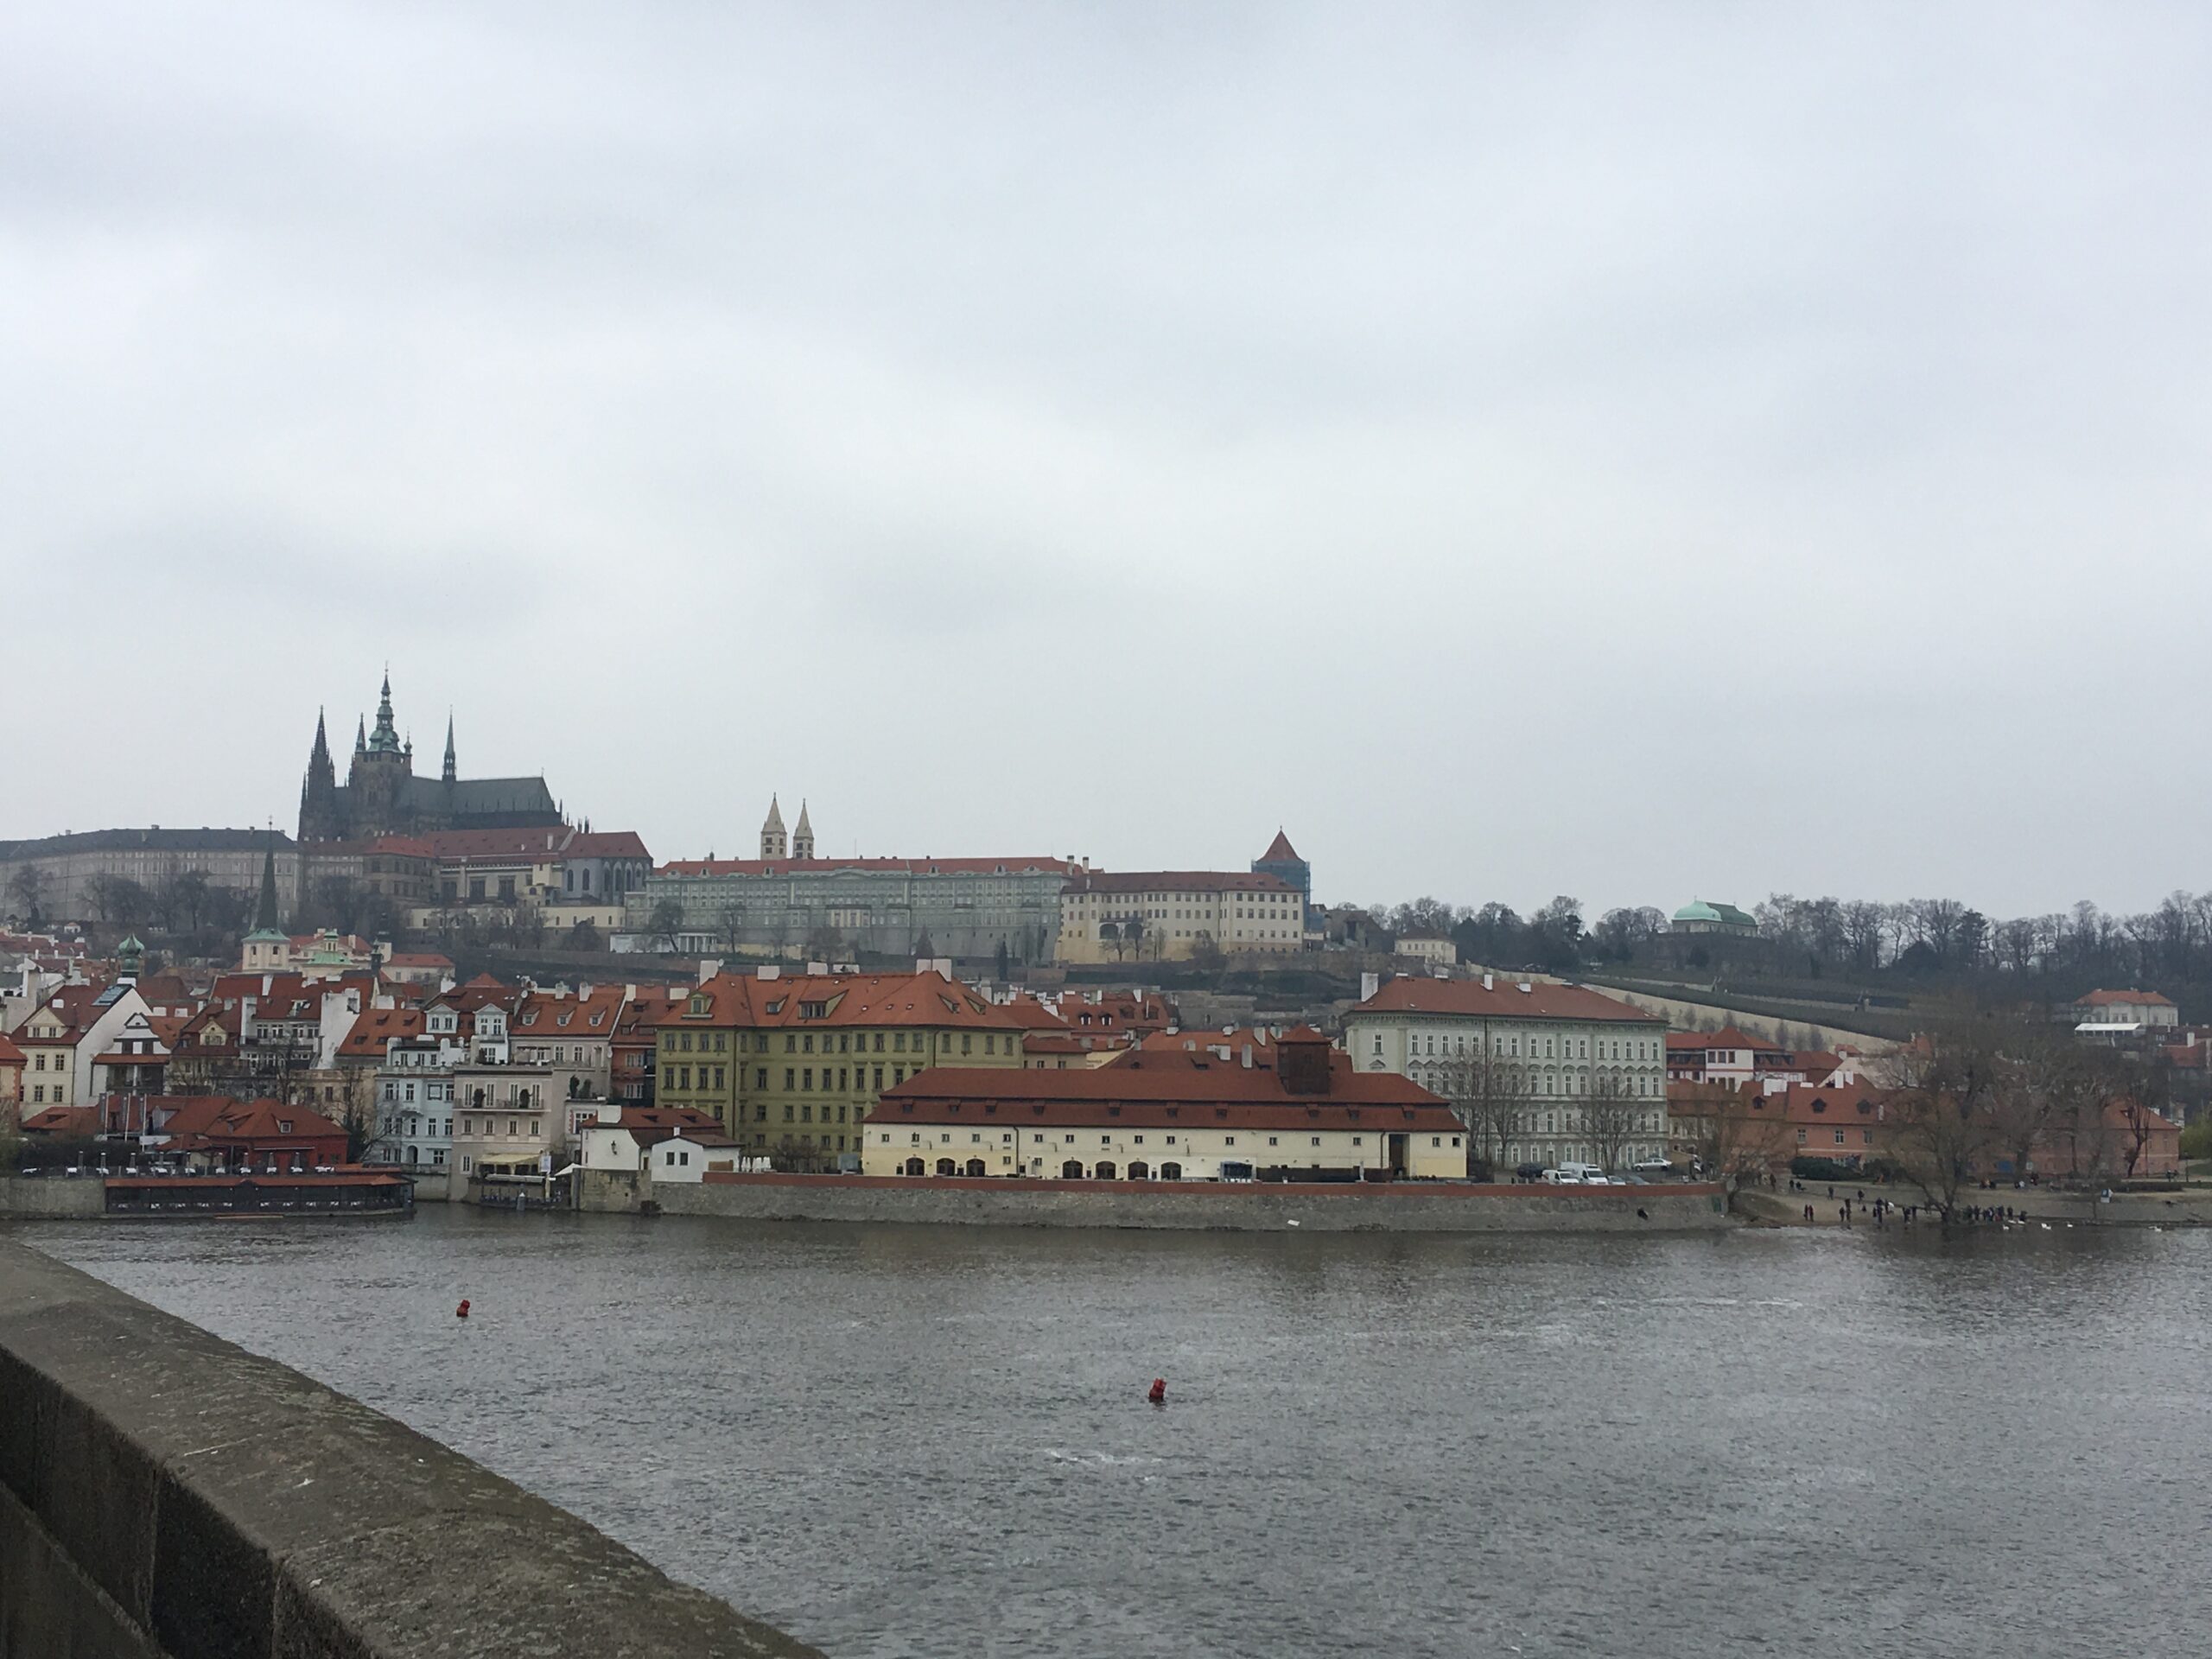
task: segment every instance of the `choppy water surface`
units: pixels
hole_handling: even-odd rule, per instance
[[[1102,1234],[502,1217],[433,1208],[408,1223],[74,1224],[27,1228],[22,1236],[126,1289],[385,1409],[593,1521],[666,1568],[842,1656],[1668,1656],[1906,1651],[2093,1656],[2212,1653],[2197,1579],[2212,1489],[2212,1367],[2202,1313],[2212,1238],[2183,1233],[2061,1231],[1965,1239],[1766,1232],[1708,1240]],[[1154,1375],[1171,1384],[1164,1410],[1142,1401]]]

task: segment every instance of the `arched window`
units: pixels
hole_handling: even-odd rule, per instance
[[[1181,1165],[1174,1162],[1167,1162],[1161,1166],[1159,1172],[1159,1179],[1165,1181],[1173,1181],[1181,1179],[1183,1173]]]
[[[1084,1176],[1084,1166],[1077,1160],[1067,1160],[1062,1166],[1061,1174],[1063,1179],[1079,1179]]]
[[[936,1173],[938,1176],[948,1177],[954,1175],[957,1172],[957,1166],[954,1160],[949,1158],[941,1158],[937,1161]]]

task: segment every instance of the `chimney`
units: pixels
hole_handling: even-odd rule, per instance
[[[1285,1033],[1278,1046],[1276,1073],[1285,1093],[1300,1096],[1326,1096],[1331,1090],[1331,1045],[1325,1037],[1310,1027],[1301,1027]]]
[[[779,979],[780,975],[780,967],[774,965],[762,964],[756,969],[757,980],[763,982],[773,981]]]
[[[1482,976],[1483,988],[1487,992],[1494,990],[1495,986],[1494,975],[1489,971],[1485,971]]]
[[[1366,1001],[1373,999],[1379,992],[1381,985],[1381,977],[1378,971],[1363,971],[1360,980],[1360,1001]]]
[[[703,984],[717,975],[722,966],[721,959],[701,959],[698,967],[697,982]]]
[[[1249,1070],[1253,1069],[1255,1061],[1254,1046],[1249,1042],[1243,1046],[1242,1052],[1242,1065],[1243,1069]]]

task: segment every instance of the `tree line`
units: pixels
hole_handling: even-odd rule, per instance
[[[1915,899],[1890,902],[1773,894],[1752,908],[1757,936],[1675,932],[1662,911],[1649,906],[1611,908],[1588,926],[1581,901],[1562,894],[1524,918],[1503,902],[1459,906],[1430,897],[1370,907],[1373,920],[1393,934],[1433,933],[1451,938],[1463,959],[1553,971],[1657,960],[1675,967],[1724,969],[1732,974],[1811,978],[1885,976],[2124,984],[2201,983],[2212,980],[2212,894],[2177,890],[2152,909],[2123,915],[2084,900],[2064,911],[1998,920],[1957,898]]]

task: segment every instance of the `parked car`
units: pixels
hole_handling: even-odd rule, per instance
[[[1640,1174],[1661,1174],[1671,1173],[1673,1166],[1670,1161],[1662,1159],[1638,1160],[1631,1166],[1632,1172]]]
[[[1523,1182],[1537,1182],[1548,1179],[1548,1173],[1544,1166],[1539,1163],[1526,1162],[1516,1166],[1514,1173],[1516,1180]]]
[[[1558,1167],[1562,1184],[1608,1185],[1603,1168],[1597,1165],[1582,1162],[1569,1161],[1561,1163]]]

